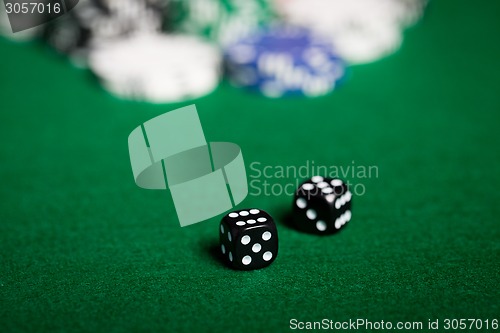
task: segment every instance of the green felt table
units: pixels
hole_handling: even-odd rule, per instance
[[[302,321],[365,319],[376,321],[423,321],[452,318],[500,319],[499,297],[500,255],[499,154],[500,88],[499,2],[490,0],[478,4],[462,1],[434,1],[422,22],[406,32],[402,50],[376,63],[352,67],[347,82],[331,95],[315,99],[269,100],[224,84],[211,94],[191,102],[163,105],[123,101],[107,94],[86,70],[76,68],[38,44],[20,44],[0,39],[0,332],[194,332],[198,331],[235,332],[290,331],[290,319]],[[195,102],[208,140],[238,143],[242,150],[250,181],[264,181],[255,169],[264,167],[316,165],[331,166],[376,166],[378,173],[365,178],[349,173],[345,178],[364,187],[365,194],[353,197],[353,218],[345,230],[329,238],[299,233],[283,221],[293,202],[289,195],[256,195],[255,188],[238,208],[258,207],[275,216],[281,245],[276,261],[266,269],[244,272],[227,269],[216,257],[219,217],[181,229],[169,191],[142,190],[133,183],[126,138],[137,125],[162,113]],[[277,188],[296,181],[293,175],[266,179]]]

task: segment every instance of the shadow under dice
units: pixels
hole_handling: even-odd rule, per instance
[[[278,253],[278,236],[276,227],[273,219],[267,212],[257,209],[247,209],[232,212],[225,216],[220,223],[220,245],[221,251],[228,265],[232,268],[243,270],[250,270],[262,268],[271,264],[275,259]]]
[[[300,185],[295,194],[293,206],[293,220],[296,228],[305,232],[317,234],[332,234],[337,232],[345,226],[351,219],[351,203],[352,195],[347,186],[341,179],[325,178],[319,176],[315,176]]]

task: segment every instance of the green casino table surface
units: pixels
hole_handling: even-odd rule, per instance
[[[119,100],[106,93],[85,70],[77,69],[38,44],[18,44],[0,39],[0,332],[197,332],[279,332],[290,331],[290,320],[306,321],[363,319],[389,322],[440,320],[439,326],[448,318],[500,319],[500,250],[499,199],[500,43],[499,3],[491,0],[477,4],[461,1],[433,1],[422,22],[407,31],[401,51],[375,63],[351,68],[349,80],[332,95],[315,99],[269,100],[223,84],[209,96],[190,102],[168,105],[157,105]],[[133,181],[127,149],[127,135],[142,122],[168,111],[195,102],[208,140],[233,142],[241,146],[251,186],[249,196],[237,208],[258,207],[275,216],[281,243],[277,260],[266,269],[244,272],[227,269],[217,258],[219,217],[181,229],[169,192],[138,189]],[[377,167],[370,177],[349,173],[344,177],[365,191],[353,197],[353,218],[345,230],[329,238],[298,233],[284,221],[293,199],[276,191],[297,180],[291,175],[272,174],[279,166],[295,168],[314,162],[315,166]],[[276,193],[257,195],[257,188],[263,191],[266,180]]]

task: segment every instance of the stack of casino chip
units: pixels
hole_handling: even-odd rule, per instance
[[[220,79],[221,56],[219,50],[214,46],[197,37],[172,34],[148,33],[140,33],[132,36],[111,41],[98,47],[91,52],[88,63],[90,68],[96,75],[106,89],[116,96],[126,99],[144,101],[155,103],[169,103],[192,99],[208,94],[217,87]]]
[[[80,0],[75,8],[63,16],[51,22],[45,26],[44,37],[48,43],[58,51],[69,56],[75,64],[85,66],[88,57],[94,48],[104,45],[111,41],[138,33],[149,32],[158,32],[162,30],[166,11],[168,10],[169,0]]]
[[[174,0],[169,18],[172,21],[171,26],[176,30],[185,33],[204,37],[219,45],[225,46],[267,24],[274,18],[273,4],[272,0]]]
[[[352,64],[359,64],[372,62],[392,53],[399,49],[402,42],[402,33],[405,28],[415,23],[422,16],[427,0],[275,0],[277,11],[286,22],[308,27],[322,34],[330,37],[338,52],[346,61]]]
[[[275,98],[292,95],[299,95],[311,97],[324,95],[332,91],[345,72],[343,61],[336,55],[331,44],[321,36],[312,33],[308,29],[284,25],[272,25],[241,39],[225,48],[225,60],[227,75],[233,84],[255,90],[269,97]]]

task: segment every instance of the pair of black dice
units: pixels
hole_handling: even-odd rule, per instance
[[[257,209],[245,209],[231,212],[224,217],[220,224],[220,246],[224,259],[231,268],[243,270],[249,270],[263,268],[271,264],[275,259],[278,253],[278,238],[277,229],[272,217],[264,211]],[[325,235],[335,233],[342,229],[351,218],[351,202],[352,196],[346,184],[339,179],[327,178],[315,176],[300,185],[295,194],[293,206],[293,221],[297,229],[305,232]]]

